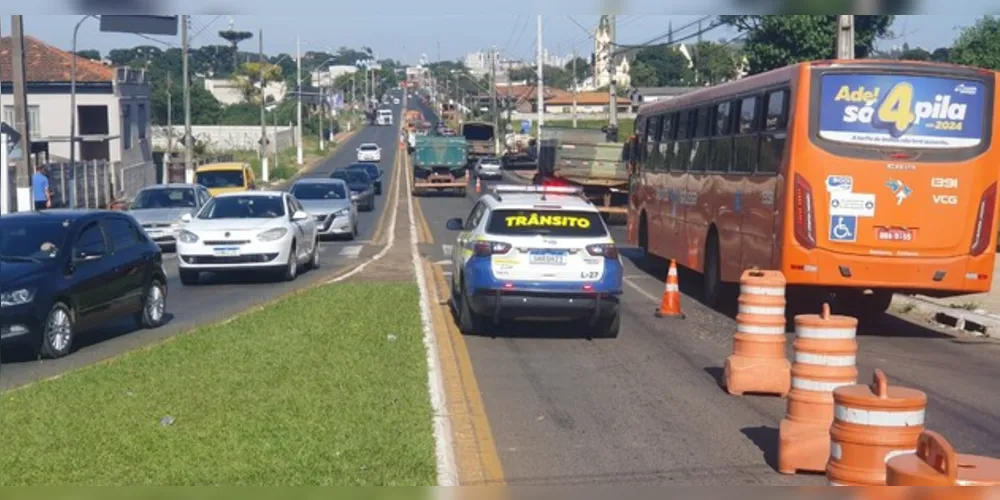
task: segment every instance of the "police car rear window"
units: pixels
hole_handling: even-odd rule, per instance
[[[532,235],[543,235],[577,237],[600,237],[608,235],[600,214],[595,212],[577,211],[535,210],[496,210],[491,216],[487,229],[490,234],[519,236]]]

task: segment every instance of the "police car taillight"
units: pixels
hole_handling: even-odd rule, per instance
[[[593,256],[602,256],[611,259],[619,258],[619,251],[616,245],[612,244],[596,244],[585,247],[588,253]]]
[[[498,254],[505,254],[510,251],[512,247],[509,244],[500,242],[481,241],[475,243],[474,250],[475,255],[482,257]]]

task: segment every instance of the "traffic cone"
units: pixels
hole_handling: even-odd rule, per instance
[[[660,307],[655,313],[657,318],[670,317],[684,319],[684,315],[681,310],[678,274],[675,260],[671,259],[669,269],[667,275],[665,288]]]
[[[481,181],[479,177],[477,177],[476,179],[475,190],[476,188],[476,193],[481,193]]]

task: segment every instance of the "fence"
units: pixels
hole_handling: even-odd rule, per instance
[[[118,162],[112,163],[104,161],[79,161],[73,166],[67,163],[46,164],[46,172],[49,182],[53,207],[70,208],[108,208],[114,201],[131,199],[144,187],[156,183],[154,163],[148,162],[125,166]],[[14,167],[9,167],[10,211],[16,210],[16,172]]]
[[[261,126],[192,126],[192,135],[194,140],[204,144],[207,151],[218,153],[237,151],[255,151],[259,149],[259,141],[261,134]],[[292,146],[294,142],[294,127],[286,126],[275,127],[268,125],[265,130],[269,141],[268,149],[269,154],[273,154],[275,146],[282,150]],[[171,129],[165,126],[154,126],[152,129],[153,145],[155,149],[163,150],[167,149],[168,138]],[[174,148],[183,149],[184,126],[173,126]]]

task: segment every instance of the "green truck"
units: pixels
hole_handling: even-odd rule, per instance
[[[413,156],[413,180],[412,195],[418,195],[430,189],[441,191],[447,189],[453,189],[459,195],[464,196],[468,185],[468,159],[467,142],[464,137],[427,135],[416,137]]]

